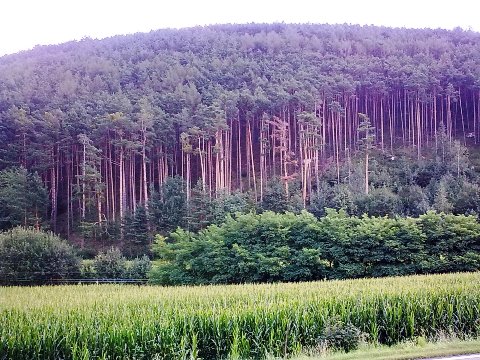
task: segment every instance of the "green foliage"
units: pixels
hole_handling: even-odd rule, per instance
[[[305,201],[315,215],[325,215],[325,208],[345,209],[349,214],[394,215],[419,215],[427,209],[458,213],[479,212],[478,177],[470,163],[465,145],[476,144],[479,136],[474,114],[479,98],[479,35],[471,31],[396,29],[339,25],[248,24],[214,26],[202,29],[162,30],[98,41],[90,40],[37,49],[0,58],[0,170],[21,167],[40,174],[34,187],[26,186],[21,173],[0,175],[0,230],[18,225],[31,226],[51,219],[52,228],[64,234],[79,236],[95,245],[107,239],[105,224],[119,222],[118,215],[131,212],[149,187],[148,215],[152,230],[166,235],[180,226],[197,232],[212,223],[220,224],[228,212],[247,210],[235,190],[255,193],[257,210],[299,213]],[[438,187],[441,177],[447,174],[472,185]],[[230,178],[226,187],[215,178],[222,173]],[[199,178],[202,183],[202,191],[189,192]],[[237,199],[223,200],[225,187]],[[379,189],[376,196],[365,198],[359,195]],[[267,123],[271,118],[279,118],[279,124]],[[399,206],[397,196],[406,197]],[[368,155],[376,159],[366,164]],[[51,207],[47,212],[48,193]],[[282,127],[285,134],[276,133]]]
[[[378,277],[422,273],[473,270],[480,269],[479,257],[480,249],[480,226],[473,216],[462,216],[440,214],[429,212],[419,218],[348,216],[344,210],[327,209],[326,215],[318,220],[306,211],[296,215],[292,213],[278,214],[271,212],[230,215],[222,225],[212,225],[197,233],[178,229],[166,238],[158,235],[152,250],[159,260],[150,273],[150,280],[155,283],[172,285],[177,284],[229,283],[315,280],[329,278]]]
[[[113,222],[106,222],[102,224],[94,221],[80,221],[76,227],[76,231],[85,241],[90,242],[104,242],[116,237],[115,235],[119,236],[119,225]]]
[[[357,213],[361,214],[365,213],[371,216],[386,216],[384,215],[393,216],[401,214],[402,202],[400,197],[389,189],[383,187],[381,188],[376,188],[370,191],[368,195],[362,196],[358,196],[356,204],[357,206]]]
[[[331,350],[340,350],[345,352],[349,352],[357,349],[362,341],[362,331],[351,323],[345,323],[338,319],[332,317],[327,323],[320,339],[321,343]]]
[[[400,213],[403,215],[417,217],[422,214],[423,214],[429,210],[429,201],[427,196],[426,191],[417,185],[407,185],[399,189],[398,194],[401,200],[402,206],[403,207]]]
[[[78,277],[79,271],[79,262],[72,247],[54,234],[30,229],[17,227],[0,234],[0,283],[5,284],[37,284],[55,280]]]
[[[230,214],[241,213],[247,213],[252,210],[253,210],[254,206],[252,199],[249,198],[249,194],[238,192],[240,191],[236,191],[231,194],[217,194],[217,196],[212,202],[213,222],[218,225],[224,222],[226,217]]]
[[[268,182],[263,194],[263,198],[259,205],[262,211],[271,211],[280,213],[289,211],[292,212],[300,212],[303,206],[302,203],[302,199],[298,195],[300,191],[297,183],[290,183],[290,189],[289,196],[286,194],[284,181],[279,177],[274,177]]]
[[[212,212],[213,205],[211,196],[203,186],[201,180],[198,180],[196,185],[192,190],[191,198],[188,203],[188,229],[192,231],[198,231],[204,228],[213,222],[213,210]]]
[[[270,181],[267,187],[264,192],[263,199],[260,205],[263,211],[271,211],[279,213],[282,213],[289,210],[289,205],[287,195],[286,195],[284,186],[280,179],[277,178]]]
[[[319,191],[312,196],[308,210],[318,217],[323,217],[326,213],[326,209],[328,208],[340,210],[340,209],[344,210],[349,214],[356,214],[358,210],[357,205],[359,201],[359,195],[357,195],[352,191],[352,187],[347,184],[335,184],[331,186],[324,184],[319,190]]]
[[[159,192],[153,192],[150,200],[149,211],[152,223],[157,230],[157,231],[165,234],[174,230],[178,227],[185,227],[186,225],[188,207],[185,189],[185,181],[180,177],[168,177],[163,184]]]
[[[349,261],[346,251],[350,244],[350,240],[353,236],[354,229],[358,224],[358,218],[348,216],[344,210],[337,211],[332,209],[326,209],[326,216],[319,219],[317,226],[315,228],[316,238],[322,250],[322,256],[328,263],[328,272],[332,278],[344,277],[346,272],[348,276],[354,276],[347,269]]]
[[[127,260],[120,255],[115,249],[110,249],[105,253],[101,253],[94,259],[83,260],[81,263],[80,272],[82,279],[119,279],[142,280],[147,278],[147,274],[151,269],[151,262],[149,258],[145,256],[131,260]]]
[[[478,254],[480,250],[480,224],[475,216],[458,215],[439,213],[431,211],[419,217],[419,225],[422,231],[426,236],[426,244],[425,249],[428,255],[424,262],[423,266],[427,272],[444,272],[455,271],[476,270],[480,265]]]
[[[80,278],[83,279],[94,279],[98,278],[95,267],[95,261],[92,259],[85,259],[87,260],[82,260],[80,264]]]
[[[126,260],[123,256],[120,250],[112,247],[105,252],[100,252],[95,258],[93,262],[95,273],[98,278],[114,279],[123,278],[126,274]]]
[[[133,215],[125,218],[124,225],[125,232],[124,239],[126,243],[123,247],[123,252],[132,258],[144,255],[148,253],[150,242],[150,232],[147,211],[145,207],[141,205],[138,205]]]
[[[258,215],[252,213],[228,218],[226,222],[219,227],[218,233],[227,248],[226,259],[232,264],[229,273],[232,282],[250,282],[297,281],[322,277],[322,267],[319,250],[314,246],[310,226],[317,221],[312,215],[305,212],[295,215],[291,213],[278,214],[268,211]]]
[[[452,211],[456,214],[467,214],[471,213],[480,214],[480,187],[477,183],[472,183],[466,180],[461,181],[459,188],[453,200],[453,207]]]
[[[218,283],[224,283],[232,280],[229,274],[224,272],[227,260],[227,249],[218,234],[218,226],[212,225],[207,229],[200,232],[202,237],[199,241],[193,233],[179,228],[175,232],[171,233],[168,242],[161,236],[157,236],[154,244],[152,248],[153,253],[161,260],[159,264],[153,268],[149,275],[151,283],[169,285],[177,284]]]
[[[472,172],[469,160],[466,155],[461,159],[460,176],[457,176],[457,164],[450,162],[456,159],[450,152],[455,150],[454,143],[451,147],[447,142],[445,146],[445,161],[440,157],[416,160],[409,153],[397,156],[383,154],[379,152],[372,153],[376,159],[370,162],[369,179],[369,195],[364,194],[364,162],[357,156],[346,162],[340,168],[341,182],[337,184],[334,166],[327,170],[320,179],[319,187],[311,196],[307,209],[318,217],[325,216],[325,208],[342,209],[346,210],[348,214],[357,215],[367,214],[371,216],[412,216],[416,217],[432,209],[439,212],[459,214],[478,214],[480,210],[480,189],[478,183],[478,175]]]
[[[42,225],[45,218],[48,201],[47,191],[43,185],[39,176],[35,173],[30,173],[24,168],[12,168],[0,171],[0,230],[5,230],[20,225],[25,227],[32,226],[38,227]]]
[[[326,214],[326,210],[329,209],[346,210],[339,207],[338,209],[334,206],[330,206],[330,198],[331,190],[329,186],[323,186],[314,194],[310,198],[310,202],[307,207],[307,210],[313,214],[318,218],[322,217]]]
[[[375,128],[372,124],[371,120],[366,114],[358,113],[360,122],[358,126],[357,130],[359,137],[358,143],[360,148],[367,154],[371,152],[371,151],[375,146]]]
[[[346,250],[348,262],[342,265],[349,267],[356,264],[356,276],[365,277],[375,276],[373,277],[411,274],[416,273],[419,269],[416,261],[424,258],[424,247],[425,237],[416,225],[416,220],[410,218],[404,219],[399,218],[395,219],[391,219],[386,217],[380,218],[363,216],[355,228],[349,246]]]
[[[374,344],[391,344],[416,339],[420,336],[427,338],[445,334],[461,338],[478,335],[478,320],[480,316],[480,273],[474,273],[317,282],[276,284],[246,284],[229,286],[175,287],[102,285],[98,286],[62,286],[35,288],[31,287],[9,287],[0,289],[0,353],[7,359],[170,359],[174,360],[195,359],[225,359],[237,356],[244,359],[257,359],[294,357],[304,350],[318,346],[320,338],[328,339],[329,346],[347,350],[354,349],[360,337]]]
[[[125,273],[127,279],[146,279],[148,274],[152,267],[150,259],[145,255],[127,262]]]
[[[433,204],[432,205],[433,209],[439,212],[448,213],[450,213],[453,209],[453,205],[450,201],[448,197],[447,188],[446,182],[442,179],[438,184],[438,186],[434,196]]]
[[[323,265],[320,261],[318,248],[308,246],[313,245],[310,225],[316,221],[312,215],[307,213],[296,215],[289,213],[281,215],[269,211],[258,215],[252,213],[226,217],[226,222],[219,226],[211,225],[197,234],[179,229],[172,233],[167,241],[158,235],[152,252],[162,261],[158,268],[151,272],[151,278],[154,283],[174,284],[181,283],[223,283],[287,281],[296,281],[322,277],[322,269]]]

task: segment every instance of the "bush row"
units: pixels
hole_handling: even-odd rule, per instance
[[[300,214],[267,212],[260,214],[240,214],[228,217],[221,226],[212,225],[197,233],[178,229],[167,238],[158,235],[152,250],[160,260],[150,274],[152,282],[162,284],[241,283],[248,282],[301,281],[384,276],[461,271],[471,271],[480,269],[480,225],[474,216],[445,214],[431,211],[417,218],[360,217],[347,215],[344,211],[328,210],[325,216],[319,219],[305,211]]]
[[[82,260],[80,268],[80,277],[83,279],[122,279],[141,280],[146,279],[148,273],[151,267],[151,262],[149,258],[145,256],[131,260],[127,260],[122,254],[120,250],[116,248],[111,248],[105,252],[101,252],[93,260]]]

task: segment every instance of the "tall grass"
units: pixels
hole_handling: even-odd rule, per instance
[[[439,332],[454,333],[458,335],[477,335],[480,330],[480,273],[455,274],[305,283],[188,287],[167,287],[112,285],[66,286],[18,288],[0,288],[0,359],[171,359],[262,358],[266,355],[287,356],[301,352],[303,348],[316,346],[326,322],[333,317],[345,322],[350,322],[366,333],[372,342],[391,344],[417,336],[432,336]]]

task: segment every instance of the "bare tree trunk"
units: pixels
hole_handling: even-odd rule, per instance
[[[365,155],[365,194],[368,195],[369,193],[369,157],[368,150]]]
[[[70,153],[66,155],[71,157],[68,161],[67,159],[66,170],[67,192],[67,240],[69,240],[70,239],[72,211],[71,210],[71,188],[72,184],[71,175],[73,163],[73,158]]]
[[[147,172],[147,168],[146,147],[146,137],[145,134],[142,140],[142,177],[143,199],[143,203],[146,209],[148,209],[148,199],[149,201],[148,192]]]
[[[56,227],[57,225],[57,215],[58,181],[58,164],[55,158],[55,152],[52,147],[51,154],[52,161],[53,163],[51,169],[51,221],[53,233],[57,231]]]
[[[241,142],[241,128],[240,119],[238,115],[237,114],[237,119],[238,131],[237,136],[238,134],[237,147],[237,171],[238,187],[240,191],[243,191],[242,170],[242,163]]]
[[[381,97],[380,100],[380,125],[381,143],[381,151],[384,152],[384,112],[383,101],[383,97]]]
[[[260,174],[259,172],[260,180],[260,201],[263,201],[264,175],[266,169],[265,158],[265,152],[264,133],[264,129],[265,125],[264,118],[262,117],[260,125],[260,139],[259,143],[260,147]]]
[[[251,173],[253,181],[253,185],[255,197],[256,200],[258,198],[257,189],[256,179],[255,170],[254,156],[252,138],[252,132],[250,124],[250,121],[247,121],[247,129],[248,137],[247,135],[249,145],[249,149],[251,165]]]
[[[131,192],[130,207],[133,212],[135,212],[137,207],[137,203],[136,188],[137,190],[136,181],[136,159],[135,154],[132,149],[131,151],[130,149],[129,159],[130,167],[130,175],[129,177],[130,185]]]
[[[119,149],[119,214],[121,225],[121,239],[123,242],[124,234],[124,230],[123,223],[125,215],[126,207],[126,191],[125,172],[124,149],[122,144]]]
[[[458,99],[460,110],[462,126],[463,142],[464,145],[466,145],[466,137],[465,122],[463,110],[461,93],[460,86],[458,92],[459,94]]]
[[[83,147],[82,164],[82,193],[81,214],[81,219],[85,221],[86,213],[86,194],[85,190],[86,190],[85,184],[86,174],[86,139],[83,139],[83,144],[82,142]]]
[[[420,102],[418,96],[418,92],[417,94],[416,103],[416,117],[417,137],[417,157],[419,161],[421,157],[422,137],[421,121]]]

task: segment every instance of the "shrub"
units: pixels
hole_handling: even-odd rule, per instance
[[[86,260],[82,260],[80,267],[80,277],[83,279],[93,279],[97,278],[97,274],[95,268],[94,260],[90,259],[84,259]]]
[[[146,256],[139,258],[135,258],[134,260],[128,261],[126,271],[126,276],[130,279],[146,279],[147,275],[151,268],[151,264],[150,259]]]
[[[376,188],[371,191],[368,195],[359,196],[357,200],[357,211],[359,215],[363,214],[367,214],[371,216],[394,216],[400,214],[402,207],[402,203],[400,197],[388,188]]]
[[[18,227],[6,232],[0,233],[0,282],[5,284],[34,283],[44,283],[53,280],[79,276],[79,262],[72,247],[63,240],[54,234],[27,228]]]
[[[322,335],[320,339],[322,343],[326,344],[326,347],[335,350],[342,350],[346,352],[358,349],[359,345],[362,340],[362,332],[357,327],[350,323],[345,323],[337,318],[334,318],[329,320],[326,324]]]
[[[105,252],[101,252],[95,257],[93,266],[98,277],[103,278],[115,279],[116,278],[122,278],[125,274],[126,264],[126,260],[118,248],[113,248],[113,247]]]

